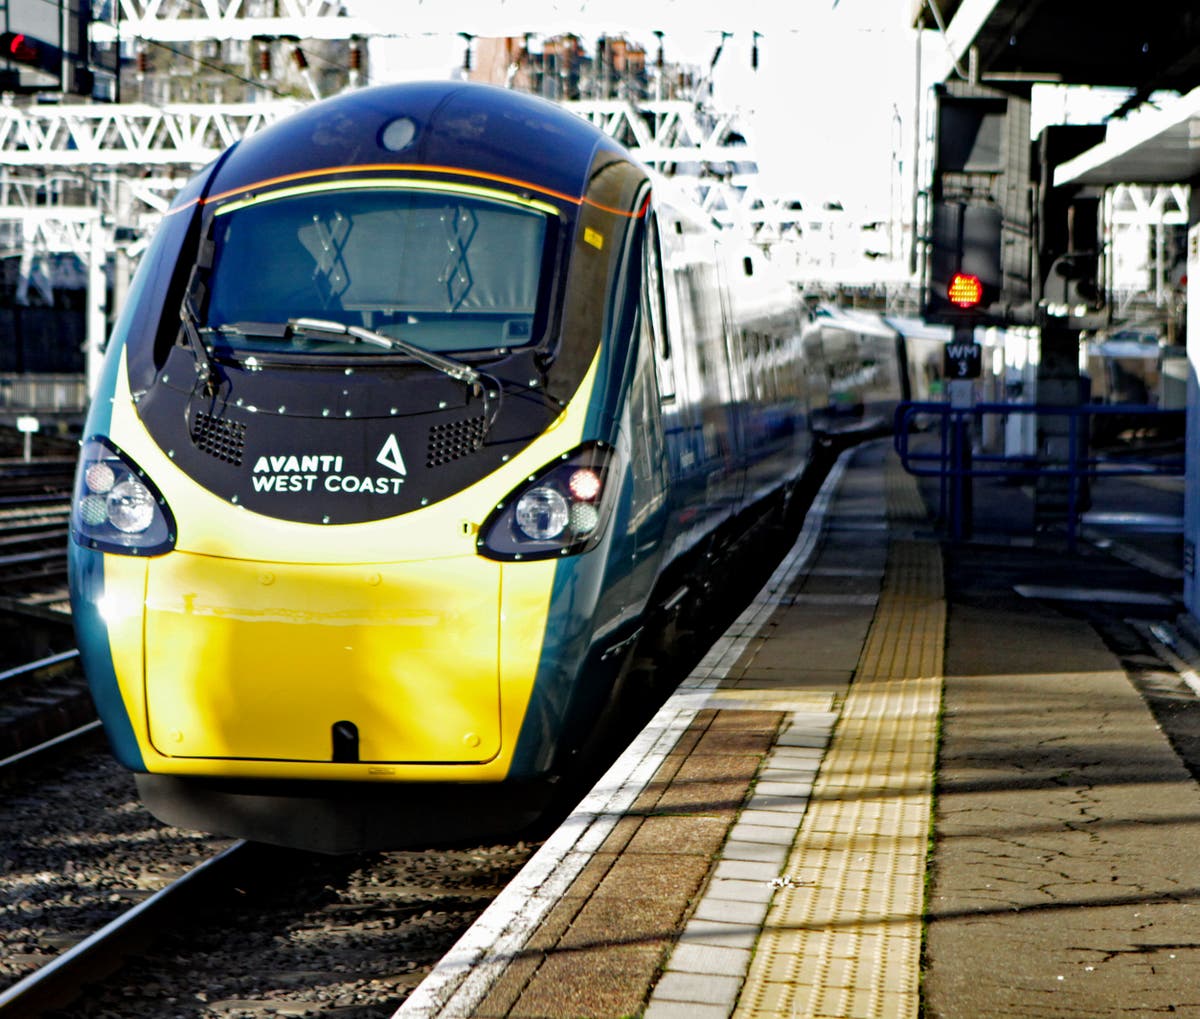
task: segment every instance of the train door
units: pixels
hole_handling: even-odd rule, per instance
[[[671,413],[675,401],[673,360],[666,327],[661,257],[657,234],[657,220],[652,211],[648,211],[642,234],[643,242],[639,253],[641,281],[638,314],[638,339],[629,398],[629,433],[633,495],[630,529],[634,552],[632,591],[648,596],[656,578],[666,525],[668,484],[665,416]]]
[[[694,500],[692,489],[699,481],[702,488],[706,455],[702,424],[703,393],[699,378],[698,346],[701,326],[689,297],[687,255],[682,225],[667,206],[656,212],[652,206],[647,235],[648,272],[657,274],[658,293],[650,308],[658,322],[655,344],[655,358],[659,379],[668,467],[676,501],[687,504]]]
[[[731,454],[729,467],[731,473],[728,498],[735,513],[740,509],[744,496],[746,467],[749,459],[747,425],[746,421],[749,399],[745,344],[745,336],[737,326],[730,289],[731,282],[723,251],[718,242],[716,254],[716,280],[720,303],[720,316],[726,374],[725,399]]]
[[[652,207],[647,213],[645,234],[643,307],[649,329],[648,339],[652,349],[657,378],[660,402],[665,408],[676,404],[676,362],[667,323],[662,249],[658,217]]]

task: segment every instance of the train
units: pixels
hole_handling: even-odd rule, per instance
[[[695,608],[748,531],[789,514],[818,450],[899,400],[905,375],[902,343],[838,337],[760,250],[720,230],[682,194],[582,117],[537,97],[469,82],[423,82],[362,88],[316,103],[233,145],[182,188],[153,236],[114,325],[80,445],[69,538],[70,603],[82,661],[110,746],[154,816],[179,826],[333,854],[516,832],[539,817],[557,784],[620,706],[620,692],[651,631]]]

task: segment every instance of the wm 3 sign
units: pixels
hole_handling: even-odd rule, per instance
[[[944,348],[943,369],[944,377],[948,379],[977,379],[981,373],[981,344],[971,341],[952,341],[946,343]]]

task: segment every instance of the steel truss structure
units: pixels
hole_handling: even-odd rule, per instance
[[[300,101],[283,100],[246,103],[169,105],[161,108],[137,104],[107,105],[0,106],[0,221],[23,218],[9,214],[29,207],[60,208],[66,221],[73,221],[80,207],[64,202],[64,195],[88,193],[86,209],[101,210],[106,224],[140,233],[150,228],[188,177],[233,143],[256,132],[300,108]],[[705,209],[724,225],[743,228],[766,245],[780,240],[799,225],[798,200],[759,193],[753,148],[731,117],[708,114],[689,102],[673,101],[634,105],[615,100],[564,104],[631,149],[637,158],[686,184]]]
[[[160,108],[141,104],[7,107],[0,110],[0,161],[5,166],[112,167],[135,173],[146,167],[169,165],[202,166],[226,147],[297,109],[300,103],[284,100],[260,103],[182,104]]]
[[[366,19],[345,16],[341,0],[281,0],[270,5],[258,0],[118,0],[115,18],[110,22],[94,22],[91,31],[93,42],[104,43],[133,38],[170,42],[193,42],[209,40],[247,40],[264,37],[335,40],[363,36],[396,34],[394,30]]]
[[[1181,280],[1169,278],[1172,255],[1167,246],[1168,231],[1181,235],[1186,231],[1191,188],[1183,184],[1163,184],[1149,185],[1119,184],[1106,188],[1103,205],[1104,241],[1108,256],[1106,288],[1121,315],[1136,302],[1163,308],[1172,304],[1174,292],[1181,292]]]

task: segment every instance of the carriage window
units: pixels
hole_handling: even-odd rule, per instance
[[[550,208],[481,194],[375,183],[371,186],[308,188],[232,203],[218,209],[213,220],[214,261],[208,286],[210,296],[200,324],[240,350],[311,342],[300,338],[276,339],[253,333],[253,324],[280,324],[302,317],[329,320],[400,337],[433,351],[465,351],[525,345],[537,340],[544,322],[550,271]],[[325,342],[320,351],[336,352],[341,345]],[[355,353],[382,349],[357,347]]]

